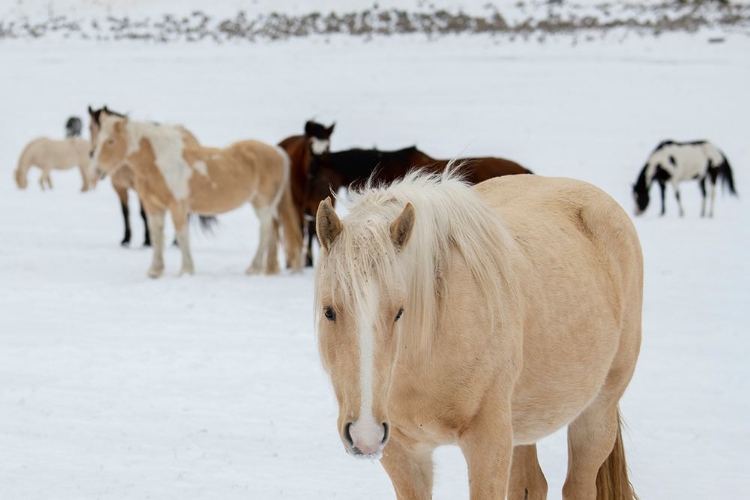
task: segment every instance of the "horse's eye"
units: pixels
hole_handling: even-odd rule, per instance
[[[109,139],[111,140],[108,140],[108,145],[113,145],[115,141],[113,139]]]
[[[327,307],[324,312],[324,316],[330,321],[335,321],[336,319],[336,315],[334,311],[329,307]]]
[[[402,307],[397,314],[394,320],[394,322],[398,321],[401,317],[404,311],[404,310]]]

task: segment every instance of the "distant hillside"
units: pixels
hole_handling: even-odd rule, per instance
[[[484,1],[397,1],[347,0],[335,11],[330,10],[330,2],[322,0],[216,0],[207,11],[203,0],[17,0],[0,9],[0,39],[31,39],[52,37],[61,39],[106,40],[134,39],[159,42],[202,41],[222,42],[236,40],[252,42],[314,36],[344,35],[365,38],[399,35],[422,35],[426,36],[490,34],[509,38],[569,34],[592,39],[617,30],[655,36],[670,32],[750,33],[750,4],[719,1],[632,2],[564,1],[503,2],[494,4]]]

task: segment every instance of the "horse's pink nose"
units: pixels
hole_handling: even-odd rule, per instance
[[[374,457],[380,454],[383,450],[389,438],[389,425],[385,422],[378,424],[371,419],[362,419],[353,423],[348,423],[344,426],[343,435],[349,453],[359,456],[368,457]]]

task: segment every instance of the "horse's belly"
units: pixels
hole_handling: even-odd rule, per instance
[[[197,213],[207,215],[215,215],[234,210],[251,201],[253,194],[253,190],[244,187],[242,183],[231,185],[227,185],[223,183],[211,181],[210,179],[200,179],[196,181],[191,179],[190,194],[190,209]]]
[[[515,444],[531,444],[569,424],[587,407],[596,396],[607,378],[615,348],[611,349],[601,349],[598,359],[581,360],[573,366],[558,370],[550,370],[543,374],[537,373],[528,377],[522,377],[514,392],[512,412],[514,439]]]

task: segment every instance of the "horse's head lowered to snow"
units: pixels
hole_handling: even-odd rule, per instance
[[[356,456],[378,459],[389,438],[389,419],[386,405],[401,332],[407,297],[403,258],[415,221],[415,211],[410,203],[405,206],[387,202],[376,211],[353,211],[343,223],[333,209],[329,198],[320,204],[317,216],[317,232],[323,250],[316,277],[316,313],[318,321],[319,345],[322,362],[332,381],[339,405],[338,429],[347,452]]]

